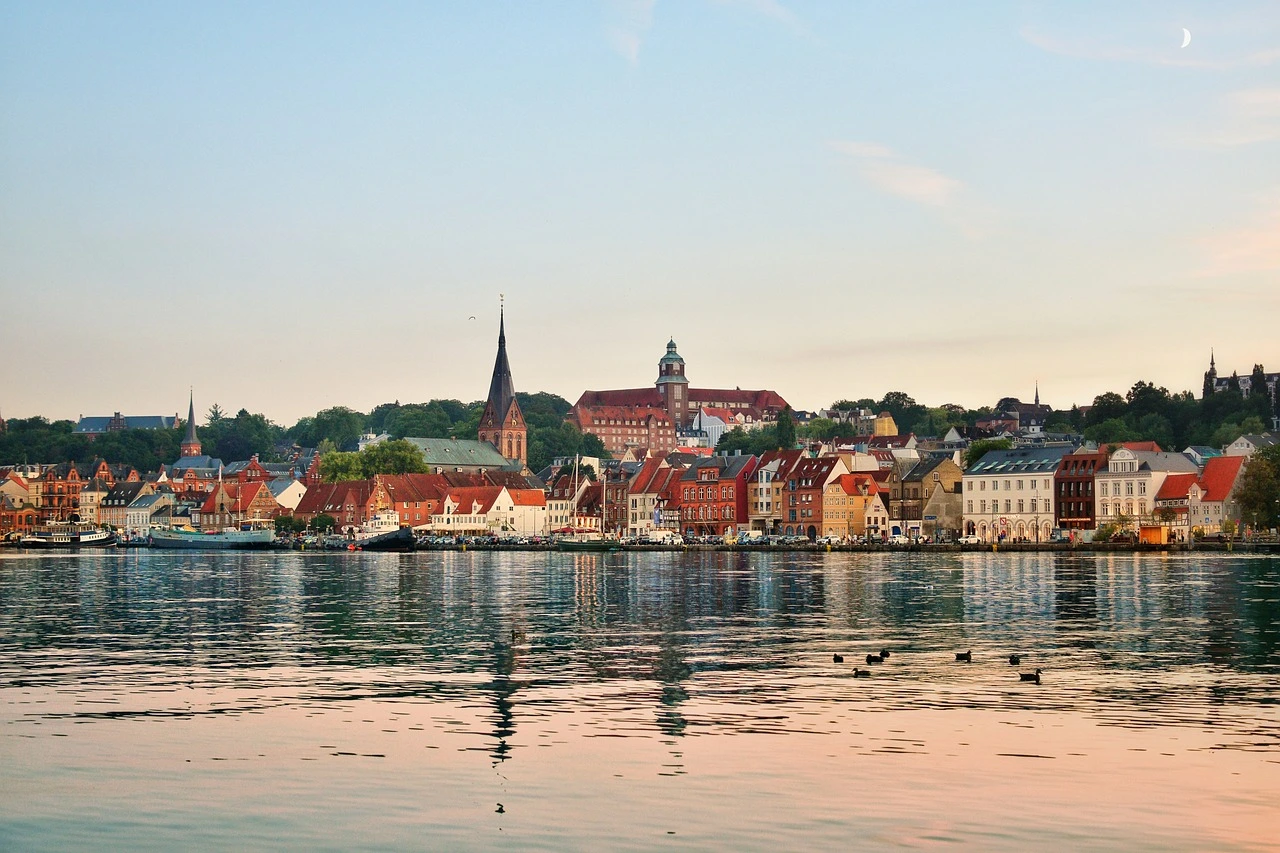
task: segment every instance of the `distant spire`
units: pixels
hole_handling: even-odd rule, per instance
[[[496,423],[502,423],[515,396],[513,380],[506,350],[504,309],[500,300],[500,327],[498,341],[498,348],[487,401],[492,405],[492,415]]]
[[[193,395],[193,389],[190,389],[189,410],[186,433],[185,442],[193,444],[197,442],[195,430],[194,400]]]
[[[1210,366],[1211,370],[1215,369],[1214,352],[1213,348],[1211,346],[1211,361]]]
[[[189,409],[185,437],[180,445],[180,456],[185,457],[192,457],[201,455],[201,446],[196,434],[193,389],[189,401]]]
[[[1038,380],[1036,380],[1035,388],[1035,392],[1034,403],[1037,407],[1040,405],[1040,401],[1038,389]]]

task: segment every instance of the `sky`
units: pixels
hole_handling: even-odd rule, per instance
[[[178,413],[193,388],[197,408],[249,409],[284,425],[329,406],[483,398],[492,371],[501,295],[516,388],[577,398],[583,390],[651,386],[668,338],[676,339],[693,387],[773,388],[800,410],[902,389],[928,405],[984,406],[1011,395],[1066,408],[1141,380],[1198,392],[1212,347],[1221,373],[1280,364],[1280,6],[1272,2],[1031,3],[805,2],[794,0],[586,0],[558,3],[53,3],[0,1],[0,339],[10,359],[0,390],[3,417]]]

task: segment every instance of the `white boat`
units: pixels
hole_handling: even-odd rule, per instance
[[[165,549],[218,550],[236,550],[259,549],[270,547],[275,542],[275,534],[272,528],[263,524],[247,524],[238,529],[230,528],[219,531],[202,532],[187,528],[175,528],[171,529],[157,528],[151,530],[147,538],[149,547]]]
[[[21,538],[19,546],[23,548],[44,549],[69,549],[87,547],[113,547],[116,543],[116,536],[108,530],[98,528],[94,524],[86,522],[51,522],[35,527],[31,533]]]

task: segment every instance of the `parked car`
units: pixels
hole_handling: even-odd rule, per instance
[[[980,536],[976,535],[967,535],[959,537],[958,541],[962,545],[977,545],[982,544],[982,540]]]

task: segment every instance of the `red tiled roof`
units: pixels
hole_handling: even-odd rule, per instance
[[[629,491],[633,494],[647,493],[651,491],[650,486],[658,479],[658,475],[664,466],[664,460],[660,458],[650,458],[645,460],[640,469],[632,478]]]
[[[519,506],[546,506],[546,498],[545,493],[538,489],[508,489],[508,494],[511,498],[514,505]]]
[[[583,407],[617,406],[626,407],[649,407],[664,410],[661,394],[655,386],[649,388],[594,391],[584,391],[574,406],[574,410]]]
[[[1246,457],[1238,456],[1212,457],[1207,461],[1200,480],[1200,485],[1206,491],[1200,500],[1207,501],[1224,501],[1231,493]]]
[[[1190,486],[1198,481],[1198,475],[1191,473],[1171,474],[1165,480],[1154,500],[1175,500],[1187,498]]]
[[[451,489],[448,494],[448,499],[457,505],[458,511],[464,514],[480,514],[487,513],[501,492],[503,487],[491,486],[480,486],[478,487],[463,487]]]
[[[868,496],[880,493],[882,489],[873,476],[866,473],[853,473],[841,475],[836,481],[847,495],[861,495],[861,489],[865,484]]]
[[[1131,442],[1122,442],[1119,446],[1132,451],[1163,452],[1160,446],[1155,441],[1133,441]]]
[[[781,410],[787,406],[786,401],[778,394],[772,390],[711,389],[689,388],[688,393],[688,399],[692,402],[725,402],[751,406],[761,410]]]

